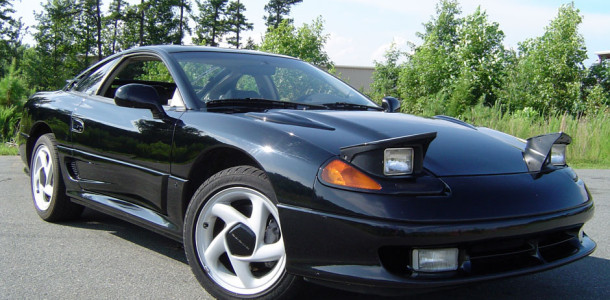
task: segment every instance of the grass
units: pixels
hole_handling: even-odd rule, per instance
[[[16,145],[15,144],[2,142],[1,144],[0,142],[0,156],[18,155],[18,149]]]
[[[562,131],[571,136],[573,140],[567,151],[568,164],[576,168],[591,168],[595,169],[610,168],[610,112],[601,112],[580,118],[568,115],[560,115],[549,117],[541,117],[534,113],[525,111],[513,114],[504,114],[497,108],[491,108],[478,106],[465,113],[461,118],[476,125],[492,128],[524,139],[543,134]]]

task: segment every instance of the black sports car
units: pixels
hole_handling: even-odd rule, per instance
[[[583,224],[593,216],[594,206],[585,184],[565,162],[565,151],[572,138],[561,132],[523,140],[486,128],[477,127],[446,116],[424,118],[398,113],[399,101],[386,97],[381,107],[333,76],[297,59],[257,52],[186,46],[151,46],[129,50],[103,60],[71,80],[62,91],[35,93],[25,105],[19,137],[20,154],[30,173],[34,205],[42,220],[57,221],[77,217],[85,206],[122,218],[184,243],[187,259],[197,279],[209,293],[218,298],[275,298],[292,296],[305,281],[370,293],[389,293],[437,288],[535,272],[557,267],[589,255],[597,245],[583,233]]]

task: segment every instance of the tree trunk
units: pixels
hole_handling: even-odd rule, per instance
[[[103,57],[102,52],[101,28],[101,15],[100,4],[100,0],[96,0],[97,8],[97,36],[98,56],[98,61],[101,61]]]
[[[184,4],[184,0],[181,0],[180,13],[179,33],[179,42],[178,40],[177,44],[182,44],[183,36],[184,36],[183,31],[183,25],[184,19],[183,21]]]
[[[240,2],[241,1],[237,0],[237,13],[236,38],[236,49],[239,49],[240,45],[240,29],[241,25],[240,14]]]
[[[141,12],[140,17],[140,21],[139,36],[140,34],[139,41],[139,45],[142,46],[143,46],[144,33],[144,0],[141,0],[140,7]]]
[[[120,14],[121,4],[121,0],[119,0],[118,2],[117,0],[116,15],[114,21],[114,26],[112,44],[112,54],[116,53],[116,43],[117,39],[118,23],[118,19]]]

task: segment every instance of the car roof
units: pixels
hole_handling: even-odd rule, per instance
[[[250,54],[272,56],[290,58],[294,59],[294,57],[264,52],[252,50],[237,49],[216,47],[205,46],[189,45],[153,45],[149,46],[142,46],[129,49],[121,53],[134,53],[150,51],[157,52],[173,53],[188,52],[216,52],[233,53]]]

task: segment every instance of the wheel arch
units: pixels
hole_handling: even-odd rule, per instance
[[[31,165],[32,152],[37,140],[44,134],[53,133],[49,125],[43,122],[39,122],[33,125],[26,143],[26,150],[27,164],[29,168]]]
[[[265,171],[257,160],[243,150],[228,146],[220,146],[205,152],[200,155],[192,165],[186,184],[183,190],[181,211],[183,221],[185,216],[186,210],[194,194],[202,183],[215,174],[225,169],[242,165],[247,165],[255,167],[263,171]]]

